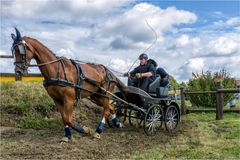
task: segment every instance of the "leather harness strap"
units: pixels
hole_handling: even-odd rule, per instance
[[[44,88],[45,87],[52,85],[57,85],[65,87],[74,87],[76,90],[76,98],[77,102],[80,98],[81,100],[81,90],[82,90],[101,96],[110,98],[109,97],[105,95],[108,93],[111,83],[117,83],[114,79],[113,81],[113,77],[111,73],[106,67],[102,65],[106,72],[106,74],[105,78],[101,83],[91,79],[85,76],[82,69],[80,64],[76,61],[71,59],[70,60],[75,67],[77,72],[77,82],[76,84],[67,80],[67,78],[64,65],[63,63],[63,59],[61,59],[59,64],[58,65],[58,71],[57,78],[48,78],[43,81]],[[101,90],[105,93],[100,93],[92,91],[83,87],[82,85],[83,81],[85,81],[99,88],[99,90]],[[60,76],[60,62],[64,72],[64,79],[61,79]],[[106,83],[108,83],[107,88],[105,89],[103,89],[103,85]]]

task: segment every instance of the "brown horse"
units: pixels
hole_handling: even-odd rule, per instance
[[[83,64],[80,64],[66,58],[62,57],[58,57],[54,54],[45,46],[41,43],[35,39],[28,37],[22,37],[19,31],[15,27],[16,35],[12,34],[13,43],[12,48],[12,52],[15,59],[15,72],[17,76],[21,76],[27,73],[28,66],[38,66],[44,78],[44,86],[50,96],[54,101],[58,109],[61,114],[63,122],[65,126],[65,140],[70,142],[71,138],[71,128],[81,133],[89,133],[90,131],[88,127],[83,127],[78,124],[73,125],[72,119],[73,107],[76,101],[76,97],[81,98],[89,97],[96,102],[96,104],[103,106],[103,112],[102,119],[97,128],[94,135],[95,138],[99,138],[104,128],[105,122],[111,112],[113,118],[112,120],[116,127],[120,127],[122,126],[116,117],[114,107],[110,102],[111,94],[114,90],[116,86],[122,91],[127,90],[126,86],[103,65],[91,64],[87,63]],[[30,65],[31,59],[35,59],[38,65]]]

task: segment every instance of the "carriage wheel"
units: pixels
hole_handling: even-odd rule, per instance
[[[167,131],[173,133],[177,128],[180,121],[180,114],[178,109],[175,105],[171,105],[167,107],[165,115],[165,127]]]
[[[132,109],[129,111],[129,123],[131,126],[140,127],[142,122],[144,119],[144,113],[140,112],[142,111],[137,111]]]
[[[164,117],[163,119],[164,114],[163,116],[163,111],[161,107],[157,105],[154,105],[150,107],[147,112],[144,120],[144,130],[147,135],[155,135],[160,129],[162,125]]]

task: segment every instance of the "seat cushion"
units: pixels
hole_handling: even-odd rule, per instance
[[[149,85],[148,92],[151,93],[156,93],[156,88],[160,87],[160,77],[156,77],[156,79]]]

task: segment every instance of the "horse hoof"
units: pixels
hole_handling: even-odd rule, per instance
[[[123,128],[125,126],[121,123],[120,122],[119,128]]]
[[[101,138],[99,133],[95,132],[93,136],[94,139],[100,139]]]
[[[60,141],[61,144],[65,143],[69,143],[73,141],[73,137],[70,141],[70,139],[66,137],[63,137]]]
[[[93,134],[93,130],[91,128],[84,126],[83,127],[83,128],[86,134],[88,134],[92,135]]]

